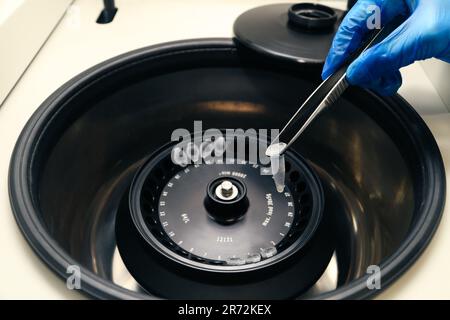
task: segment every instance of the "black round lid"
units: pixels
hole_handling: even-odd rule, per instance
[[[244,46],[264,54],[303,63],[315,63],[322,64],[325,60],[335,33],[344,14],[344,11],[313,3],[301,3],[297,4],[274,4],[254,8],[245,12],[238,17],[234,24],[234,32],[236,40]]]

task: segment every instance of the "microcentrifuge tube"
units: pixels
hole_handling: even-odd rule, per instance
[[[283,152],[287,145],[283,143],[271,144],[266,151],[266,155],[270,158],[271,166],[271,172],[275,183],[276,189],[279,193],[283,192],[285,187],[285,158]]]

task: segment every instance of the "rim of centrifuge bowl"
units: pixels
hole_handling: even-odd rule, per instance
[[[50,235],[39,217],[37,205],[33,195],[33,184],[30,180],[32,164],[43,135],[53,119],[71,98],[90,86],[122,68],[150,59],[156,59],[177,54],[185,54],[198,51],[222,51],[237,52],[236,46],[231,38],[202,38],[164,43],[132,51],[107,60],[83,72],[67,82],[43,102],[28,121],[18,138],[11,157],[9,172],[9,194],[14,216],[25,238],[35,252],[47,266],[63,279],[67,278],[66,268],[77,263]],[[399,95],[383,98],[385,105],[392,107],[390,111],[399,120],[402,127],[414,139],[416,150],[422,157],[422,183],[427,186],[420,210],[423,214],[410,231],[400,247],[380,265],[382,277],[382,290],[369,290],[366,285],[368,274],[332,291],[320,294],[313,299],[360,299],[372,297],[384,290],[413,264],[429,244],[439,224],[445,203],[445,172],[442,157],[432,134],[417,112]],[[81,267],[83,278],[81,291],[92,297],[104,299],[161,299],[150,294],[143,294],[131,291],[104,279],[85,268]],[[373,93],[367,91],[373,98],[381,99]]]

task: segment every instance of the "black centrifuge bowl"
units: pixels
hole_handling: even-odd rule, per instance
[[[67,265],[82,265],[82,290],[88,295],[99,298],[158,298],[141,291],[127,271],[117,252],[114,226],[117,207],[135,172],[149,154],[169,141],[172,130],[176,128],[192,129],[194,120],[203,120],[203,128],[277,128],[288,119],[319,81],[320,66],[285,63],[238,49],[230,39],[203,39],[158,45],[127,53],[89,69],[63,86],[42,104],[26,125],[17,143],[11,161],[9,181],[11,203],[18,224],[29,243],[44,262],[61,277],[65,278]],[[307,160],[321,179],[333,212],[337,219],[334,267],[326,270],[328,285],[316,286],[300,297],[315,298],[367,298],[380,291],[366,289],[367,267],[375,264],[381,267],[383,290],[410,266],[426,247],[439,223],[445,199],[445,176],[441,155],[431,133],[417,113],[399,96],[381,98],[368,91],[351,88],[337,104],[323,113],[293,148]]]

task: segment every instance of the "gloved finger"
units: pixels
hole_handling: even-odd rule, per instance
[[[445,62],[450,63],[450,54],[447,58],[446,56],[440,57],[436,57],[439,59]]]
[[[424,38],[417,36],[417,25],[415,28],[414,18],[410,17],[383,41],[365,52],[348,67],[347,74],[347,78],[351,84],[369,88],[375,88],[381,85],[380,81],[388,76],[396,73],[400,68],[410,64],[423,55],[417,51],[422,49]]]
[[[399,71],[394,72],[394,73],[386,75],[382,78],[378,79],[378,81],[370,86],[369,90],[370,89],[383,96],[390,96],[395,94],[401,86],[402,84],[402,77],[400,71]]]
[[[403,1],[395,0],[359,0],[352,9],[348,12],[340,26],[334,39],[325,63],[322,74],[322,78],[324,79],[331,75],[348,57],[352,53],[360,47],[365,37],[370,30],[368,27],[368,21],[374,14],[374,5],[380,9],[381,19],[381,27],[400,14],[406,14],[408,9],[405,5]]]

